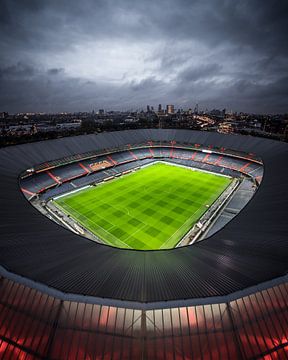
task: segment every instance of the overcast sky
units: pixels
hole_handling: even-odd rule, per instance
[[[80,0],[0,0],[0,111],[16,112],[37,111],[51,112],[62,111],[89,111],[100,108],[121,110],[142,108],[148,104],[156,106],[160,103],[164,105],[171,103],[184,108],[194,107],[197,102],[200,109],[224,108],[238,111],[279,113],[288,111],[288,0]]]

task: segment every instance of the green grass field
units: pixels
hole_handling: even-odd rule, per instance
[[[211,205],[226,188],[230,184],[231,180],[225,177],[161,163],[157,163],[116,179],[55,200],[57,206],[74,218],[75,220],[100,238],[107,244],[122,248],[130,248],[142,250],[162,249],[173,248],[197,221],[207,209],[207,205]]]

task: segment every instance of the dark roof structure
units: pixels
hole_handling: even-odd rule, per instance
[[[288,144],[238,135],[221,135],[216,133],[158,129],[115,132],[61,139],[5,148],[0,151],[0,359],[43,360],[51,359],[58,360],[108,360],[123,359],[168,360],[282,359],[288,359],[288,285],[287,281],[288,255],[287,189],[288,179]],[[141,251],[118,249],[96,243],[75,234],[51,221],[31,205],[20,190],[18,182],[19,174],[37,164],[99,149],[118,148],[126,144],[143,144],[149,141],[175,141],[180,144],[194,143],[252,153],[262,158],[264,165],[264,177],[255,195],[236,217],[213,236],[191,246],[159,251]]]
[[[10,272],[56,289],[62,292],[123,301],[142,303],[151,303],[222,296],[286,275],[288,268],[288,198],[287,194],[288,174],[288,145],[284,143],[238,135],[221,135],[216,133],[179,130],[141,130],[106,133],[53,140],[5,148],[0,150],[0,227],[1,231],[0,250],[0,262],[3,268]],[[126,144],[146,143],[150,141],[175,141],[179,143],[198,143],[204,145],[211,145],[255,154],[263,159],[264,167],[264,177],[261,185],[250,203],[229,223],[220,231],[209,238],[191,246],[159,251],[142,251],[118,249],[93,242],[76,235],[51,221],[31,206],[19,189],[18,177],[21,172],[37,164],[75,154],[99,149],[116,148]]]

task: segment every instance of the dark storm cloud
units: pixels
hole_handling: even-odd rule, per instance
[[[211,63],[211,64],[202,65],[195,67],[189,67],[182,71],[178,76],[180,80],[185,82],[185,81],[189,82],[192,81],[194,82],[202,79],[209,78],[210,78],[218,74],[221,70],[221,65],[216,63],[215,64]]]
[[[131,89],[136,92],[143,91],[151,91],[151,89],[157,87],[158,85],[162,85],[162,83],[161,82],[156,80],[154,77],[149,77],[151,78],[147,78],[138,82],[134,81],[133,80],[130,84]]]
[[[44,1],[32,0],[0,0],[0,110],[17,111],[36,111],[87,110],[97,107],[134,107],[143,106],[148,102],[153,104],[173,102],[177,105],[191,107],[197,101],[205,107],[224,107],[247,111],[287,112],[287,65],[288,49],[286,35],[288,31],[288,2],[283,0],[245,0],[237,2],[232,0],[169,0],[147,1],[123,0]]]
[[[15,80],[23,78],[30,78],[34,76],[37,71],[31,66],[20,62],[19,62],[17,64],[0,68],[0,79],[13,79]]]
[[[64,69],[62,68],[50,68],[52,69],[48,69],[47,72],[48,75],[58,75],[64,72]]]

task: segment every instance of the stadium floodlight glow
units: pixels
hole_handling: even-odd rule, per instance
[[[38,196],[32,198],[32,203],[42,212],[47,214],[59,224],[80,235],[100,243],[121,248],[141,250],[162,250],[192,244],[210,235],[209,229],[217,222],[217,217],[232,198],[244,180],[252,189],[255,180],[241,172],[234,171],[237,163],[238,168],[249,171],[250,162],[245,159],[240,160],[215,153],[199,145],[196,152],[190,148],[174,147],[175,142],[171,141],[168,147],[153,146],[136,148],[129,145],[125,151],[121,150],[90,157],[79,155],[75,161],[55,167],[53,164],[43,164],[35,176],[23,178],[22,190],[27,193],[27,188],[39,181],[38,188],[32,192]],[[39,205],[38,197],[43,200]]]
[[[53,201],[59,210],[67,214],[83,227],[98,237],[103,243],[122,248],[131,248],[139,250],[149,250],[166,249],[175,247],[185,235],[197,222],[207,211],[207,201],[211,205],[231,183],[232,179],[225,176],[197,171],[164,163],[158,162],[117,178],[111,177],[103,183],[72,195],[63,196]],[[122,193],[119,197],[114,195]]]

